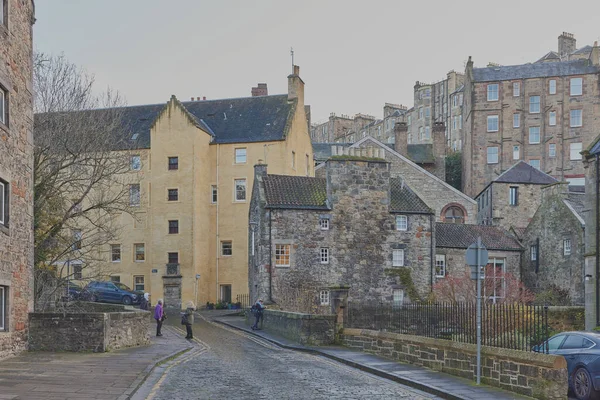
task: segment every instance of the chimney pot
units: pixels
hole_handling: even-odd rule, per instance
[[[194,101],[194,97],[191,97],[191,101]]]
[[[203,96],[202,100],[206,100],[206,96]]]

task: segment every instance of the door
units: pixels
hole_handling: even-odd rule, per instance
[[[182,303],[181,298],[181,284],[172,284],[168,285],[164,285],[164,307],[173,309],[181,310]]]
[[[232,294],[231,285],[221,285],[220,287],[221,291],[220,296],[220,301],[223,302],[231,303],[231,298]]]

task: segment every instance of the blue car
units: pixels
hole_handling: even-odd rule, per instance
[[[598,397],[600,390],[600,333],[578,331],[576,332],[565,332],[555,335],[539,346],[535,346],[533,350],[539,352],[547,352],[550,354],[562,355],[566,359],[569,379],[569,388],[578,400],[588,400]]]
[[[91,301],[98,302],[120,303],[125,305],[138,304],[143,296],[144,292],[138,292],[131,289],[127,286],[119,282],[103,281],[92,281],[85,287],[84,291],[88,293]]]

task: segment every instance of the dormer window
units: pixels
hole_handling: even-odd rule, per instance
[[[137,140],[137,139],[139,135],[139,133],[135,133],[131,136],[131,140],[133,141]]]

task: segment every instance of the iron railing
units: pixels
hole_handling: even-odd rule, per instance
[[[250,295],[248,294],[238,294],[236,297],[236,303],[240,303],[241,304],[241,308],[249,308],[251,305]]]
[[[477,344],[476,305],[471,303],[438,303],[410,304],[395,306],[381,304],[367,305],[349,303],[348,308],[348,316],[347,327],[392,332],[473,344]],[[527,351],[548,352],[546,341],[549,335],[547,306],[516,304],[492,304],[484,303],[482,307],[482,322],[481,329],[482,345]]]

